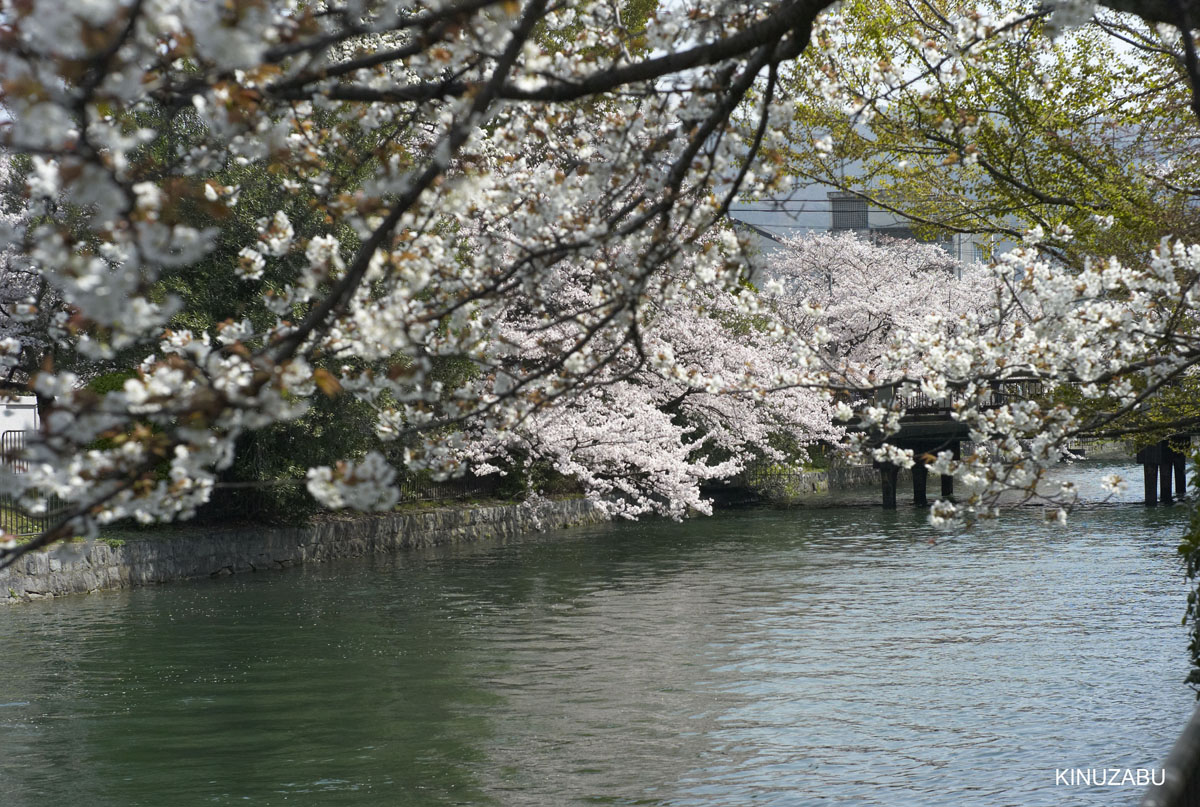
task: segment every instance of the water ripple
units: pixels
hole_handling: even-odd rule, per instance
[[[0,790],[13,807],[71,804],[508,805],[632,804],[708,807],[735,805],[1037,805],[1131,803],[1135,790],[1055,787],[1055,767],[1152,767],[1165,755],[1192,706],[1181,616],[1185,590],[1173,549],[1187,516],[1183,507],[1147,510],[1125,503],[1086,506],[1066,528],[1044,527],[1037,512],[1016,513],[971,531],[934,536],[920,512],[867,507],[725,513],[709,520],[612,525],[499,545],[451,548],[220,580],[38,603],[0,612]],[[1067,470],[1086,490],[1111,468],[1082,465]]]

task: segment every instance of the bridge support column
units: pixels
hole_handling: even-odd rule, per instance
[[[928,469],[924,462],[918,460],[912,468],[913,493],[914,497],[914,505],[920,507],[924,507],[928,505],[927,496],[927,487]]]
[[[1159,500],[1159,482],[1162,481],[1163,503],[1170,503],[1170,476],[1173,471],[1172,464],[1166,461],[1165,451],[1166,445],[1164,441],[1141,449],[1137,452],[1136,461],[1144,467],[1144,502],[1146,506],[1155,506]]]
[[[941,494],[941,498],[946,499],[951,499],[953,495],[953,476],[946,474],[940,476]],[[953,459],[957,460],[961,459],[961,443],[955,440],[952,445]]]
[[[886,509],[896,509],[897,505],[897,484],[899,467],[890,463],[883,463],[879,467],[881,473],[883,506]]]
[[[1163,440],[1158,444],[1159,480],[1159,501],[1164,504],[1172,504],[1174,500],[1172,489],[1175,465],[1174,456],[1176,454],[1170,446],[1169,441]]]
[[[1178,498],[1183,499],[1186,495],[1186,457],[1183,453],[1177,452],[1173,452],[1175,484],[1176,492]]]
[[[1153,464],[1147,463],[1143,465],[1144,475],[1144,502],[1146,506],[1155,506],[1157,502],[1158,467]]]

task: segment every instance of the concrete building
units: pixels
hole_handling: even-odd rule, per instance
[[[730,209],[730,216],[736,224],[749,230],[759,237],[761,250],[768,255],[780,246],[778,241],[816,232],[835,232],[854,231],[868,238],[877,236],[925,241],[930,239],[919,236],[913,223],[889,211],[869,205],[867,200],[855,194],[838,190],[826,184],[797,185],[789,194],[768,200],[734,203]],[[954,258],[964,263],[988,261],[994,253],[1006,251],[1009,245],[989,236],[951,233],[944,238],[932,240]]]

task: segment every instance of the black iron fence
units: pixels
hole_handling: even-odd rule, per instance
[[[18,473],[26,471],[25,463],[19,457],[25,446],[25,430],[7,430],[0,433],[0,463]]]
[[[55,496],[47,497],[42,500],[45,506],[38,512],[32,513],[20,507],[16,499],[8,493],[0,493],[0,533],[21,537],[37,535],[58,523],[67,507],[67,502]]]
[[[0,492],[0,534],[22,537],[38,534],[57,523],[67,506],[66,502],[54,496],[41,498],[38,506],[32,510],[22,507],[12,493]],[[25,447],[26,433],[22,430],[8,430],[0,433],[0,465],[10,472],[25,473],[28,467],[21,457]]]
[[[401,503],[408,503],[445,500],[459,500],[491,497],[495,495],[502,480],[495,474],[479,477],[468,474],[463,477],[441,481],[417,478],[404,479],[399,485]]]

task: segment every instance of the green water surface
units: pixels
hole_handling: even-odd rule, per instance
[[[1173,550],[1187,515],[1185,507],[1145,509],[1129,493],[1121,503],[1085,507],[1066,528],[1044,528],[1036,511],[1021,512],[965,533],[936,534],[914,508],[883,512],[868,494],[858,506],[729,511],[710,519],[607,525],[493,544],[332,563],[292,570],[39,602],[0,610],[0,803],[9,807],[176,805],[1035,805],[1136,803],[1136,789],[1055,786],[1055,768],[1157,766],[1193,707],[1181,617],[1186,589]],[[1086,484],[1112,469],[1081,465],[1068,473]]]

